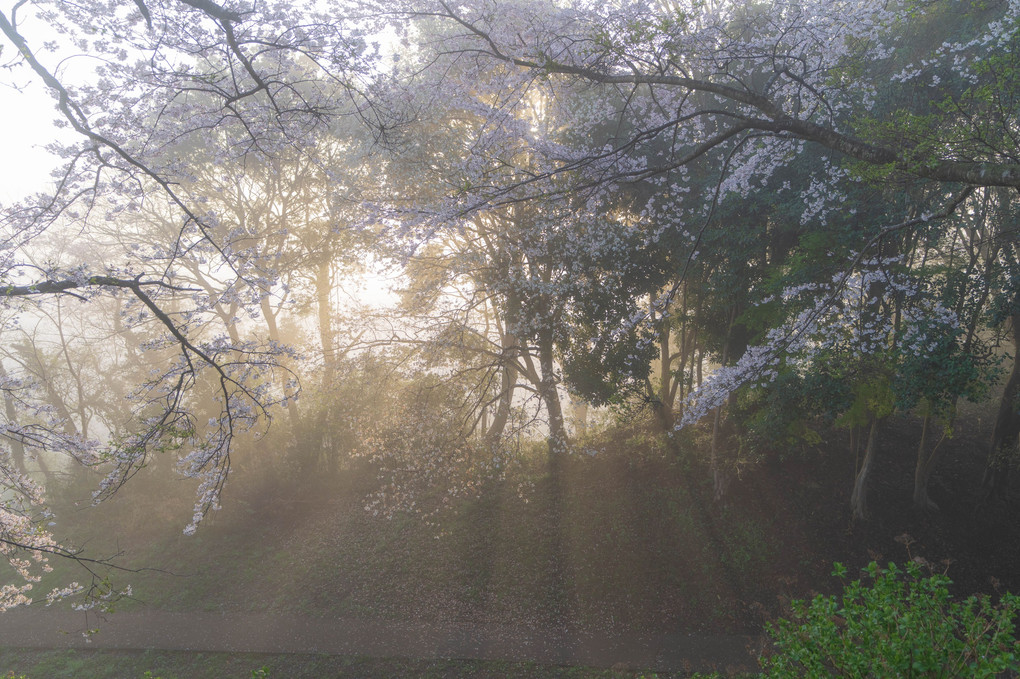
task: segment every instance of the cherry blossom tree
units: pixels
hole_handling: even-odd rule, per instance
[[[1015,154],[1015,112],[1007,102],[1015,72],[1003,61],[1017,35],[1018,6],[1002,2],[992,11],[971,10],[986,25],[965,41],[930,45],[900,72],[885,75],[901,82],[924,78],[936,86],[944,75],[988,89],[970,89],[958,104],[971,103],[970,109],[949,115],[918,144],[920,129],[913,127],[913,134],[894,141],[895,126],[880,135],[868,129],[869,113],[875,105],[876,88],[872,81],[894,57],[900,28],[914,20],[910,7],[868,2],[773,2],[754,6],[741,3],[647,3],[451,2],[441,1],[406,4],[397,14],[403,17],[441,19],[458,29],[432,36],[435,52],[473,63],[498,62],[537,82],[552,78],[579,80],[621,95],[626,106],[595,106],[570,124],[587,129],[621,119],[633,125],[628,134],[601,148],[563,158],[548,173],[560,173],[585,167],[621,179],[665,174],[719,147],[734,148],[738,163],[727,185],[741,188],[790,160],[805,143],[817,144],[848,158],[906,176],[973,186],[1020,186],[1020,172]],[[655,159],[628,168],[634,152],[663,137],[671,140]],[[996,114],[978,119],[974,106]],[[988,55],[996,55],[995,67],[982,62]]]
[[[952,216],[981,190],[1020,190],[1016,96],[1020,2],[959,4],[979,28],[929,43],[908,38],[950,5],[814,0],[764,2],[554,2],[550,0],[413,0],[250,5],[183,0],[72,4],[44,1],[0,9],[8,82],[35,79],[52,93],[59,121],[77,140],[53,147],[65,160],[52,190],[3,209],[0,245],[5,340],[75,304],[110,313],[111,343],[149,359],[153,368],[130,390],[133,427],[86,426],[85,388],[71,398],[44,394],[43,355],[33,362],[0,359],[0,385],[5,399],[0,470],[10,493],[0,506],[0,546],[16,571],[30,578],[31,559],[68,551],[49,536],[43,490],[25,469],[30,454],[62,455],[105,472],[97,500],[115,491],[157,450],[181,450],[181,469],[200,483],[191,530],[219,502],[236,433],[265,424],[272,405],[291,401],[276,322],[289,271],[312,266],[326,376],[337,372],[327,300],[338,255],[333,230],[383,223],[389,251],[410,259],[437,243],[461,243],[446,277],[466,280],[490,313],[457,321],[491,361],[476,402],[510,403],[520,375],[541,395],[557,450],[567,439],[557,390],[563,380],[600,397],[646,381],[656,335],[661,359],[660,402],[674,401],[670,323],[688,326],[676,303],[699,297],[688,278],[729,200],[770,189],[794,195],[788,217],[811,230],[850,206],[862,184],[927,193],[925,201],[888,200],[886,220],[874,222],[827,276],[782,287],[780,308],[756,342],[734,334],[751,294],[726,309],[727,340],[679,348],[699,369],[713,348],[724,365],[683,399],[681,422],[692,423],[721,408],[741,385],[768,383],[782,366],[797,371],[840,359],[860,366],[861,384],[886,384],[909,351],[936,354],[935,336],[973,337],[968,321],[933,278],[918,282],[902,259],[913,252],[882,253],[877,245]],[[344,164],[327,162],[323,149],[338,120],[367,125],[393,159],[374,179],[380,189],[352,216],[334,211],[328,194],[344,184]],[[60,233],[97,246],[88,253],[52,253],[46,240]],[[309,208],[302,237],[283,227],[298,203]],[[0,593],[0,608],[27,600],[27,583]],[[863,515],[869,453],[855,489],[855,510]],[[885,408],[864,408],[868,430],[876,432]],[[156,232],[133,227],[153,214],[160,216]],[[785,182],[784,171],[798,164],[811,172]],[[899,105],[913,95],[932,100],[926,108]],[[496,333],[477,330],[485,317],[499,320]],[[84,375],[79,364],[64,372],[69,385]],[[374,45],[389,30],[402,45]],[[208,195],[217,186],[237,201]],[[69,353],[85,336],[62,341]],[[274,215],[256,227],[252,214]],[[463,415],[451,406],[444,422]]]
[[[403,29],[429,63],[442,65],[440,85],[470,100],[488,123],[483,150],[531,134],[527,128],[504,123],[529,92],[547,92],[567,134],[589,143],[546,145],[542,165],[521,176],[507,163],[467,181],[450,210],[461,212],[568,192],[603,208],[621,187],[643,181],[658,187],[644,212],[659,223],[694,233],[686,251],[693,254],[721,199],[732,193],[744,197],[760,189],[784,167],[803,162],[808,149],[825,152],[820,168],[792,191],[801,198],[800,222],[812,228],[845,205],[854,184],[882,182],[891,187],[928,186],[935,203],[904,205],[864,239],[865,251],[853,252],[837,282],[861,275],[856,264],[877,254],[875,245],[890,236],[952,215],[978,187],[1020,187],[1017,150],[1016,53],[1020,8],[1015,2],[982,5],[934,3],[923,8],[885,3],[658,3],[438,2],[408,2],[390,11],[401,20],[415,20],[429,29]],[[684,203],[672,197],[691,193],[693,165],[706,160],[718,168],[716,190]],[[946,12],[964,11],[972,20],[969,31],[933,30]],[[574,108],[561,102],[585,86],[598,93]],[[789,349],[786,332],[778,332],[766,353],[776,357]],[[826,289],[817,301],[831,305],[841,292]],[[750,372],[718,392],[730,394]],[[498,79],[479,77],[502,66]],[[925,106],[903,105],[920,97]],[[795,336],[808,327],[793,325]]]
[[[441,92],[446,100],[458,97],[487,123],[471,146],[470,173],[449,207],[453,212],[566,192],[585,195],[594,207],[622,186],[643,180],[656,185],[660,208],[650,208],[663,223],[711,212],[714,201],[732,192],[747,196],[783,166],[801,162],[808,147],[829,152],[808,184],[794,187],[803,201],[802,221],[818,220],[847,198],[839,182],[868,179],[933,181],[950,186],[1018,186],[1014,108],[1007,102],[1015,71],[1001,57],[982,67],[983,57],[1008,52],[1017,32],[1017,6],[1008,2],[991,9],[968,8],[980,26],[973,34],[935,44],[903,43],[904,26],[923,23],[905,7],[876,3],[679,3],[437,2],[387,5],[421,60],[408,71],[418,92]],[[541,91],[565,135],[581,143],[545,142],[542,164],[524,172],[512,162],[495,165],[490,149],[507,147],[533,134],[513,111]],[[878,78],[889,78],[910,87],[954,79],[955,90],[937,89],[936,96],[955,96],[926,117],[908,109],[893,110],[888,123],[875,123]],[[707,158],[718,167],[718,191],[681,210],[663,196],[691,191],[691,164]],[[590,88],[583,105],[565,103],[573,91]],[[944,204],[961,204],[949,190]]]
[[[307,154],[330,118],[364,114],[362,89],[371,76],[371,47],[365,42],[369,29],[342,4],[303,9],[284,3],[235,6],[200,0],[157,2],[139,0],[134,3],[16,3],[0,12],[7,82],[36,79],[53,95],[58,123],[74,131],[77,140],[53,146],[66,162],[54,175],[54,189],[3,208],[0,252],[5,338],[27,319],[45,316],[74,303],[111,311],[120,330],[112,339],[141,336],[140,350],[151,362],[152,371],[131,389],[134,426],[114,438],[111,430],[81,433],[82,420],[70,418],[33,397],[41,386],[28,371],[5,361],[2,387],[6,405],[0,460],[6,490],[0,521],[0,550],[28,583],[4,588],[0,608],[27,602],[34,561],[44,564],[46,554],[85,557],[55,543],[46,528],[45,490],[27,475],[19,459],[26,454],[58,454],[105,471],[95,499],[109,496],[159,450],[181,450],[180,470],[199,480],[194,519],[185,532],[192,532],[207,511],[218,506],[236,433],[265,423],[270,407],[287,396],[279,390],[278,346],[240,338],[224,309],[257,316],[276,275],[272,252],[265,256],[243,232],[207,204],[193,172],[195,162],[233,164],[269,162],[283,153]],[[47,253],[47,233],[102,243],[105,223],[127,224],[155,208],[172,228],[164,235],[119,251],[111,240],[99,258],[55,257]],[[209,384],[216,411],[206,419],[194,408],[196,394]],[[196,285],[186,272],[197,267],[216,274],[209,286]],[[61,597],[84,590],[73,586],[58,593]]]

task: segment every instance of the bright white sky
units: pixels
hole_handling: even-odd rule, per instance
[[[54,127],[53,122],[58,115],[54,101],[45,91],[44,87],[33,82],[24,85],[21,92],[4,83],[0,83],[0,130],[4,131],[4,151],[0,165],[0,203],[6,204],[47,187],[51,180],[50,172],[59,165],[60,159],[44,150],[44,146],[53,141],[60,135],[66,140],[70,132]]]
[[[58,140],[73,144],[80,136],[68,127],[57,127],[53,122],[63,117],[56,108],[55,99],[27,68],[21,65],[0,79],[0,128],[5,150],[0,156],[0,206],[9,205],[35,193],[50,190],[53,185],[52,172],[61,165],[62,159],[46,150],[46,146]],[[347,293],[364,303],[377,307],[393,304],[397,300],[390,290],[400,278],[382,273],[377,265],[370,265],[358,282],[347,281]],[[40,49],[37,55],[46,67],[59,70],[65,77],[69,68],[87,68],[87,60],[75,59],[73,50],[56,55],[52,50]],[[29,37],[30,44],[38,42],[41,36],[56,38],[46,26]],[[395,35],[381,35],[381,42],[387,46],[395,43]]]
[[[5,83],[0,83],[0,130],[4,131],[5,151],[0,157],[0,205],[8,205],[34,193],[49,189],[52,185],[51,172],[60,165],[61,159],[45,150],[45,146],[55,140],[74,141],[78,135],[67,128],[58,128],[52,123],[60,117],[53,99],[42,85],[34,82],[27,82],[18,90]],[[377,307],[395,304],[396,298],[389,289],[400,282],[372,268],[357,283],[347,281],[347,292],[362,302]]]

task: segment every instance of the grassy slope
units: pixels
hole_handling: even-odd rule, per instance
[[[742,474],[723,503],[712,502],[709,475],[693,455],[670,451],[637,429],[602,438],[600,455],[572,457],[556,484],[537,458],[506,480],[488,484],[480,494],[441,516],[438,527],[407,516],[386,519],[364,512],[364,495],[375,487],[374,476],[365,469],[318,475],[299,483],[280,480],[269,468],[237,476],[222,511],[190,539],[179,534],[189,512],[186,487],[176,498],[163,494],[167,485],[137,484],[109,506],[74,514],[65,526],[76,535],[91,529],[90,555],[124,552],[121,564],[159,567],[178,574],[151,573],[115,577],[133,584],[137,599],[149,606],[174,610],[265,610],[327,616],[398,618],[426,623],[439,620],[475,621],[530,629],[552,627],[588,631],[758,631],[764,621],[783,613],[789,599],[836,587],[828,574],[835,559],[857,567],[872,559],[902,561],[909,555],[895,537],[908,532],[915,541],[910,554],[955,561],[949,572],[964,593],[1002,588],[1020,592],[1015,512],[1009,505],[973,509],[982,460],[982,432],[975,422],[962,423],[946,448],[931,491],[944,510],[934,517],[916,516],[908,508],[915,422],[904,418],[887,430],[872,488],[873,519],[865,525],[850,526],[846,509],[855,460],[837,440],[805,458],[761,465]],[[64,563],[55,575],[55,583],[70,574]]]
[[[151,519],[126,527],[111,507],[80,515],[84,520],[75,530],[91,530],[90,553],[126,552],[120,562],[139,567],[153,565],[178,575],[153,572],[115,578],[131,582],[137,599],[150,606],[173,610],[268,610],[326,616],[377,617],[422,621],[450,619],[526,627],[566,626],[580,631],[684,629],[690,631],[754,630],[763,613],[749,605],[771,580],[780,546],[769,539],[777,530],[778,515],[735,506],[713,507],[705,500],[707,475],[675,460],[617,455],[591,459],[577,458],[566,466],[561,491],[540,468],[527,471],[529,486],[520,491],[516,482],[493,483],[432,527],[406,515],[389,519],[371,516],[362,508],[368,478],[341,490],[329,484],[299,490],[278,486],[227,499],[227,507],[194,537],[179,535],[179,523]],[[70,575],[62,566],[53,581]],[[120,499],[129,508],[132,497]]]

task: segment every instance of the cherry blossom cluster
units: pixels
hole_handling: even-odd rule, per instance
[[[768,331],[765,342],[751,347],[734,365],[718,367],[698,390],[692,392],[685,403],[679,428],[695,423],[715,409],[721,407],[732,393],[743,387],[757,388],[769,385],[782,370],[810,371],[819,357],[836,355],[848,362],[881,355],[913,356],[930,354],[948,336],[956,335],[962,325],[955,312],[947,308],[911,275],[897,270],[899,258],[861,262],[853,272],[837,274],[830,283],[811,283],[784,290],[779,301],[790,308],[801,308],[787,322]],[[893,307],[901,313],[899,326],[895,325]]]

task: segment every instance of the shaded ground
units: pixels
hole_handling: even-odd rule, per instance
[[[451,623],[426,627],[391,621],[318,619],[283,615],[144,612],[115,614],[102,621],[88,620],[81,614],[32,608],[12,611],[0,617],[0,638],[3,646],[31,648],[151,649],[205,652],[315,654],[389,658],[489,660],[575,666],[620,667],[670,672],[751,671],[761,642],[754,637],[669,635],[647,636],[573,635],[551,630],[535,630],[529,635],[493,627]],[[97,624],[100,630],[88,639],[81,632]]]
[[[463,499],[429,524],[414,516],[379,517],[365,511],[365,494],[377,488],[373,470],[356,466],[281,479],[275,466],[240,470],[220,511],[192,538],[179,534],[190,515],[189,489],[168,497],[168,483],[154,469],[150,487],[143,478],[108,506],[73,515],[65,526],[72,535],[91,533],[89,556],[123,552],[121,564],[159,567],[176,573],[113,574],[117,582],[131,582],[139,602],[126,602],[110,624],[137,614],[137,648],[162,647],[164,611],[187,614],[210,640],[239,639],[251,620],[251,630],[289,624],[297,636],[275,631],[270,637],[294,639],[296,652],[328,634],[340,652],[509,659],[678,669],[700,653],[717,653],[709,663],[721,669],[747,661],[746,636],[757,637],[766,622],[789,612],[789,600],[837,590],[841,584],[830,576],[834,560],[848,564],[851,573],[872,560],[902,562],[914,556],[947,563],[958,593],[1020,591],[1020,540],[1016,502],[983,505],[977,502],[989,419],[978,410],[961,419],[933,479],[931,494],[942,510],[925,516],[910,510],[910,491],[919,423],[909,417],[891,422],[885,430],[870,490],[872,519],[852,526],[847,512],[856,459],[838,432],[831,432],[829,443],[743,469],[722,502],[712,500],[711,476],[694,454],[672,451],[639,427],[602,439],[599,454],[572,456],[556,483],[540,465],[527,466]],[[267,651],[276,647],[229,642],[217,648]],[[62,564],[52,582],[81,578]],[[367,646],[347,645],[343,639],[361,639]],[[909,551],[899,537],[910,535]]]
[[[443,659],[372,658],[363,656],[334,656],[315,654],[196,653],[183,651],[66,649],[48,650],[0,648],[0,667],[31,679],[141,679],[149,676],[155,679],[384,679],[402,678],[429,679],[624,679],[629,676],[644,679],[689,679],[690,673],[683,671],[667,673],[593,667],[545,665],[527,662]]]

